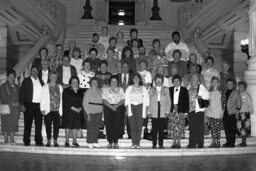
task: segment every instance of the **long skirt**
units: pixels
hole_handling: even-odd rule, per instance
[[[175,138],[180,139],[184,136],[185,128],[185,117],[184,113],[178,113],[176,109],[175,108],[169,119],[168,124],[168,137],[171,138]]]
[[[240,136],[246,136],[250,135],[251,129],[251,127],[250,114],[246,112],[239,112],[239,117],[237,121],[237,134]]]

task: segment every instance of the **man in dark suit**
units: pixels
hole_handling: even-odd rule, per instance
[[[74,66],[70,65],[70,57],[68,56],[64,56],[63,59],[63,63],[62,65],[58,67],[56,73],[57,71],[58,75],[57,83],[63,86],[63,88],[65,88],[69,87],[69,80],[72,76],[76,76],[77,74],[76,68]]]
[[[189,97],[188,92],[186,88],[181,86],[181,76],[179,75],[174,75],[172,78],[172,80],[174,87],[170,87],[169,90],[170,94],[171,102],[172,103],[170,113],[178,114],[177,115],[178,118],[179,116],[180,120],[182,120],[184,119],[184,115],[188,113],[189,111]],[[174,137],[173,138],[173,143],[172,148],[180,148],[180,134],[185,135],[185,126],[184,127],[180,129],[183,129],[178,131],[180,132]],[[176,143],[176,139],[177,137],[177,141]],[[176,120],[178,119],[176,118],[175,118]],[[184,123],[183,125],[185,125],[185,123]],[[172,123],[175,124],[177,123]],[[179,127],[178,125],[177,127]],[[185,122],[185,119],[184,121]]]
[[[39,69],[38,77],[40,82],[42,86],[48,83],[49,81],[49,77],[51,70],[50,72],[49,65],[49,61],[47,60],[42,60],[41,65],[42,65],[42,69],[40,71]]]
[[[131,85],[131,81],[132,77],[130,73],[129,72],[129,64],[125,62],[123,62],[122,65],[122,73],[117,74],[117,75],[119,79],[119,86],[124,88],[124,92],[128,86]],[[121,128],[122,128],[120,133],[119,134],[119,138],[122,138],[124,133],[125,125],[126,125],[128,137],[129,138],[131,137],[130,132],[130,128],[128,120],[128,118],[129,117],[125,116],[125,112],[123,114],[122,112],[122,121],[124,122],[121,122]],[[125,109],[124,107],[124,112],[125,110]]]
[[[42,115],[40,111],[40,106],[41,94],[42,86],[38,78],[38,71],[37,67],[33,66],[31,68],[31,76],[27,78],[26,77],[22,83],[19,94],[20,103],[25,106],[24,119],[24,130],[23,141],[25,146],[29,146],[30,144],[31,129],[34,117],[35,119],[35,140],[36,146],[44,146],[41,132],[42,130]]]

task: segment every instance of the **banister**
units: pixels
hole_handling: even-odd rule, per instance
[[[37,55],[38,51],[42,46],[46,46],[46,44],[50,41],[52,45],[52,43],[56,43],[60,35],[64,36],[64,27],[66,14],[66,10],[64,6],[62,4],[55,0],[51,0],[52,4],[54,4],[54,7],[50,10],[54,10],[58,9],[58,11],[52,12],[54,11],[50,11],[52,19],[50,20],[54,21],[54,29],[48,33],[42,33],[42,35],[37,41],[32,48],[24,57],[25,58],[19,61],[19,62],[14,68],[17,74],[17,77],[23,78],[26,74],[25,74],[28,70],[29,67],[34,59]],[[6,79],[6,73],[0,75],[0,84],[2,84]],[[37,5],[40,5],[40,2],[48,2],[45,0],[32,0],[34,1],[38,1]],[[60,40],[63,41],[63,36]],[[43,4],[45,5],[49,5],[49,3],[47,4]],[[49,7],[50,6],[46,7],[49,8]]]

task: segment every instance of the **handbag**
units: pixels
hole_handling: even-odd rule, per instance
[[[199,97],[198,102],[200,108],[204,108],[208,107],[210,103],[209,100],[205,100],[205,99],[200,98]],[[200,86],[199,84],[198,88],[197,93],[198,94]]]
[[[10,114],[10,108],[9,104],[0,104],[0,114],[2,115],[6,115]],[[9,90],[7,86],[6,84],[7,94],[9,97]]]

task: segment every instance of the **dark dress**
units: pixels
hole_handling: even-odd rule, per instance
[[[69,88],[65,88],[63,92],[63,111],[62,122],[62,126],[63,128],[72,129],[79,129],[81,128],[82,118],[82,111],[79,113],[77,113],[71,109],[72,106],[77,108],[82,107],[83,95],[82,91],[79,89],[77,92],[77,94],[73,89]]]
[[[15,85],[16,86],[12,87],[9,82],[5,82],[7,83],[2,84],[0,88],[0,100],[2,104],[9,104],[10,108],[10,114],[8,115],[1,115],[1,122],[2,132],[8,132],[6,133],[13,132],[18,132],[18,128],[19,112],[20,112],[18,102],[19,86],[15,84]],[[16,106],[17,105],[14,106],[10,104],[15,103],[18,105]]]

